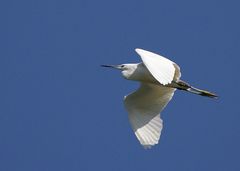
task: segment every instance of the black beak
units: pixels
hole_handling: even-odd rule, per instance
[[[101,65],[101,67],[115,67],[112,65]]]
[[[118,69],[120,69],[119,65],[101,65],[101,67],[108,67]]]

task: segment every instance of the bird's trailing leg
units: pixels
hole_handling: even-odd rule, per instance
[[[215,94],[205,90],[198,89],[181,80],[177,80],[179,81],[174,81],[170,84],[175,88],[176,88],[180,90],[184,90],[189,92],[203,96],[212,98],[216,98],[219,97]]]

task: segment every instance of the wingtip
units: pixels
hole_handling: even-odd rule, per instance
[[[135,51],[138,53],[140,53],[141,51],[145,51],[143,49],[139,48],[135,48]]]

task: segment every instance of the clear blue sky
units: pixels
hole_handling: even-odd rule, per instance
[[[43,0],[39,1],[23,0],[9,0],[1,3],[0,54],[0,171],[77,171],[81,170],[142,171],[151,170],[178,171],[240,171],[240,127],[239,90],[240,42],[239,1],[207,0],[196,1],[190,0],[129,1],[125,0],[118,1],[56,0]],[[182,78],[197,87],[210,90],[219,94],[221,99],[215,100],[177,91],[174,97],[162,114],[164,125],[160,143],[150,150],[145,150],[140,146],[131,129],[126,112],[123,106],[123,96],[138,88],[138,83],[124,80],[119,72],[100,67],[100,64],[117,64],[141,61],[133,49],[137,47],[156,52],[166,56],[181,66]]]

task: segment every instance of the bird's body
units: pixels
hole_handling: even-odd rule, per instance
[[[152,146],[158,143],[162,129],[163,123],[160,117],[161,112],[171,99],[176,89],[183,90],[204,96],[211,97],[217,97],[216,95],[204,90],[197,89],[191,86],[185,82],[180,80],[181,74],[179,66],[170,60],[159,55],[145,50],[140,49],[136,49],[136,52],[139,54],[143,61],[142,63],[131,64],[113,65],[102,65],[105,67],[111,67],[122,70],[123,77],[129,80],[139,81],[141,83],[140,88],[136,91],[124,97],[124,104],[129,114],[129,119],[132,127],[138,139],[143,146],[147,148]]]
[[[130,71],[126,70],[122,71],[122,74],[125,79],[147,83],[155,84],[159,86],[163,86],[160,82],[155,79],[143,63],[138,63],[136,64],[125,64],[123,65],[130,66],[131,66]],[[176,74],[173,78],[172,82],[164,86],[168,87],[174,87],[176,86],[175,82],[180,78],[180,76]],[[178,72],[180,75],[180,70]]]
[[[143,63],[139,63],[135,64],[124,64],[132,67],[128,70],[124,70],[123,69],[122,74],[125,79],[137,81],[148,83],[159,84],[159,83],[151,74],[147,69]],[[130,72],[128,71],[131,70]]]

